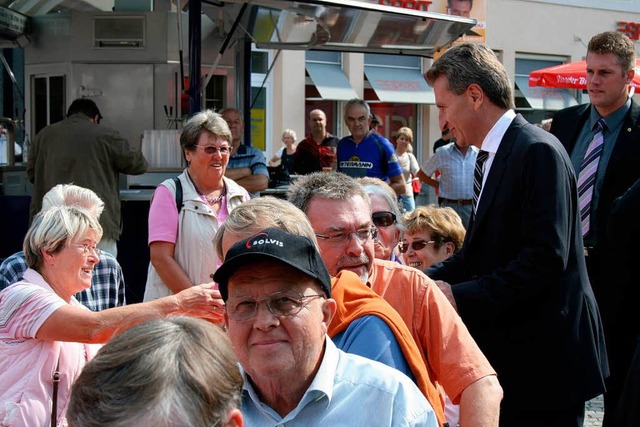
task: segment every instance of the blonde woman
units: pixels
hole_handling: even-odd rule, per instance
[[[295,142],[297,138],[296,132],[291,129],[286,129],[282,135],[282,141],[284,146],[279,149],[269,161],[269,166],[283,165],[284,169],[290,174],[295,174],[294,167],[294,155],[296,150],[296,146]]]

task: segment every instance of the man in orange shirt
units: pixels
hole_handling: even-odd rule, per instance
[[[352,178],[338,173],[316,173],[299,178],[291,186],[287,198],[305,213],[309,219],[318,239],[321,255],[331,275],[335,276],[342,270],[353,271],[366,284],[383,297],[403,318],[419,347],[429,370],[429,376],[442,386],[453,402],[460,405],[460,425],[487,426],[497,426],[502,391],[493,369],[471,336],[454,309],[432,280],[418,270],[390,261],[374,259],[374,243],[371,239],[362,241],[355,237],[356,231],[371,223],[371,205],[367,194],[363,187]]]
[[[363,284],[355,274],[346,270],[331,278],[331,294],[336,303],[336,310],[327,332],[337,347],[345,352],[359,355],[386,364],[407,375],[412,379],[433,407],[440,426],[444,425],[444,400],[431,377],[425,363],[423,352],[415,341],[403,318],[378,294]],[[237,242],[255,234],[265,228],[278,228],[291,234],[306,237],[317,245],[316,237],[310,223],[304,214],[289,202],[271,197],[261,197],[247,201],[232,211],[214,237],[214,246],[219,258],[224,259],[229,248]],[[371,240],[371,224],[367,224],[367,239]],[[400,354],[393,355],[396,347],[402,350]]]

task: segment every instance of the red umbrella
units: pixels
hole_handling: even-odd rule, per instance
[[[531,72],[529,76],[529,86],[540,86],[550,88],[563,88],[586,89],[586,61],[579,61],[550,67]],[[631,84],[635,88],[640,90],[640,59],[636,59],[636,72]]]

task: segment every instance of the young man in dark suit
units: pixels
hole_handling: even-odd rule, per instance
[[[588,279],[582,250],[576,181],[568,155],[556,138],[513,113],[512,85],[504,68],[486,45],[462,44],[446,51],[426,73],[426,79],[433,88],[440,113],[440,122],[450,129],[458,142],[479,147],[472,217],[462,250],[444,262],[425,271],[432,278],[438,280],[441,289],[456,308],[474,338],[497,372],[504,391],[499,426],[583,426],[584,402],[602,393],[608,370],[599,313]]]
[[[634,76],[635,58],[634,44],[625,34],[615,31],[599,33],[590,40],[586,59],[587,71],[587,85],[591,103],[568,108],[557,112],[552,123],[551,131],[562,143],[569,154],[580,185],[581,177],[585,180],[588,169],[584,158],[600,156],[591,163],[595,169],[595,179],[592,184],[591,195],[584,200],[583,222],[584,253],[589,276],[602,316],[611,371],[611,375],[606,383],[604,427],[611,426],[624,380],[632,355],[635,336],[628,322],[629,313],[624,309],[630,290],[624,286],[625,280],[615,280],[616,274],[622,267],[620,263],[620,248],[617,241],[611,239],[606,230],[614,200],[622,195],[640,176],[640,108],[629,96],[629,85]],[[600,120],[604,120],[601,148],[592,151],[592,141],[596,141],[594,128]]]

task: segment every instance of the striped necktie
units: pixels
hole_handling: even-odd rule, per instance
[[[604,139],[603,132],[606,128],[606,122],[601,117],[595,125],[593,138],[588,147],[579,172],[578,183],[578,192],[582,233],[583,237],[587,235],[590,229],[590,218],[591,204],[598,165],[603,149]]]
[[[472,206],[472,217],[475,217],[475,213],[476,211],[479,198],[482,187],[483,179],[483,170],[484,164],[488,157],[488,151],[480,150],[477,156],[474,171],[474,188]]]

